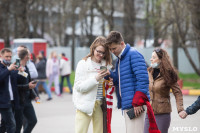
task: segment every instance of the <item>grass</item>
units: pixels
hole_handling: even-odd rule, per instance
[[[195,89],[200,89],[200,76],[199,76],[196,74],[187,74],[179,73],[179,78],[183,80],[183,86],[186,87],[191,87]]]

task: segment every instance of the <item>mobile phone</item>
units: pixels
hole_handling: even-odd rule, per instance
[[[37,80],[33,80],[32,83],[35,84],[39,81]]]
[[[20,60],[21,59],[17,58],[15,64],[17,66],[17,70],[20,66]]]
[[[104,70],[107,71],[107,67],[105,66],[100,66],[100,70]]]
[[[126,112],[130,119],[136,118],[135,117],[134,107],[132,108]],[[142,106],[143,111],[145,111],[144,107]]]

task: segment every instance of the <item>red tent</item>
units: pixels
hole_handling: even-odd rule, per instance
[[[2,39],[0,39],[0,50],[4,48],[4,40]]]
[[[13,44],[14,48],[15,48],[21,45],[25,45],[30,51],[30,52],[35,54],[37,56],[39,52],[40,51],[44,51],[44,55],[46,56],[47,42],[45,39],[37,38],[30,38],[32,39],[28,38],[18,38],[20,39],[15,39],[13,40]]]

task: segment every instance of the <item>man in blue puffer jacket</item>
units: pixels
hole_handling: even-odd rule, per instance
[[[149,82],[147,69],[144,58],[143,57],[135,48],[131,48],[129,44],[125,44],[122,36],[119,32],[115,31],[113,31],[108,35],[106,43],[113,54],[118,57],[118,59],[115,70],[114,72],[110,72],[110,77],[112,77],[114,83],[117,87],[116,88],[117,97],[118,101],[118,108],[122,108],[124,112],[125,121],[126,125],[126,133],[133,133],[131,132],[139,133],[143,133],[144,128],[144,124],[145,114],[147,113],[143,113],[142,114],[143,110],[142,106],[134,107],[134,111],[137,118],[131,119],[130,120],[126,112],[133,107],[132,104],[133,99],[136,92],[139,91],[145,94],[150,100],[149,91]]]

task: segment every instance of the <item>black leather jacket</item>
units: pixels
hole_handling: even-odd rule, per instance
[[[29,89],[29,83],[31,80],[31,79],[28,67],[26,65],[25,68],[25,72],[29,74],[28,75],[27,78],[22,76],[23,75],[19,75],[18,73],[17,82],[18,91],[19,93],[20,105],[23,105],[25,102],[30,101],[33,99],[36,99],[34,98],[38,96],[36,94],[34,90],[35,89]]]

